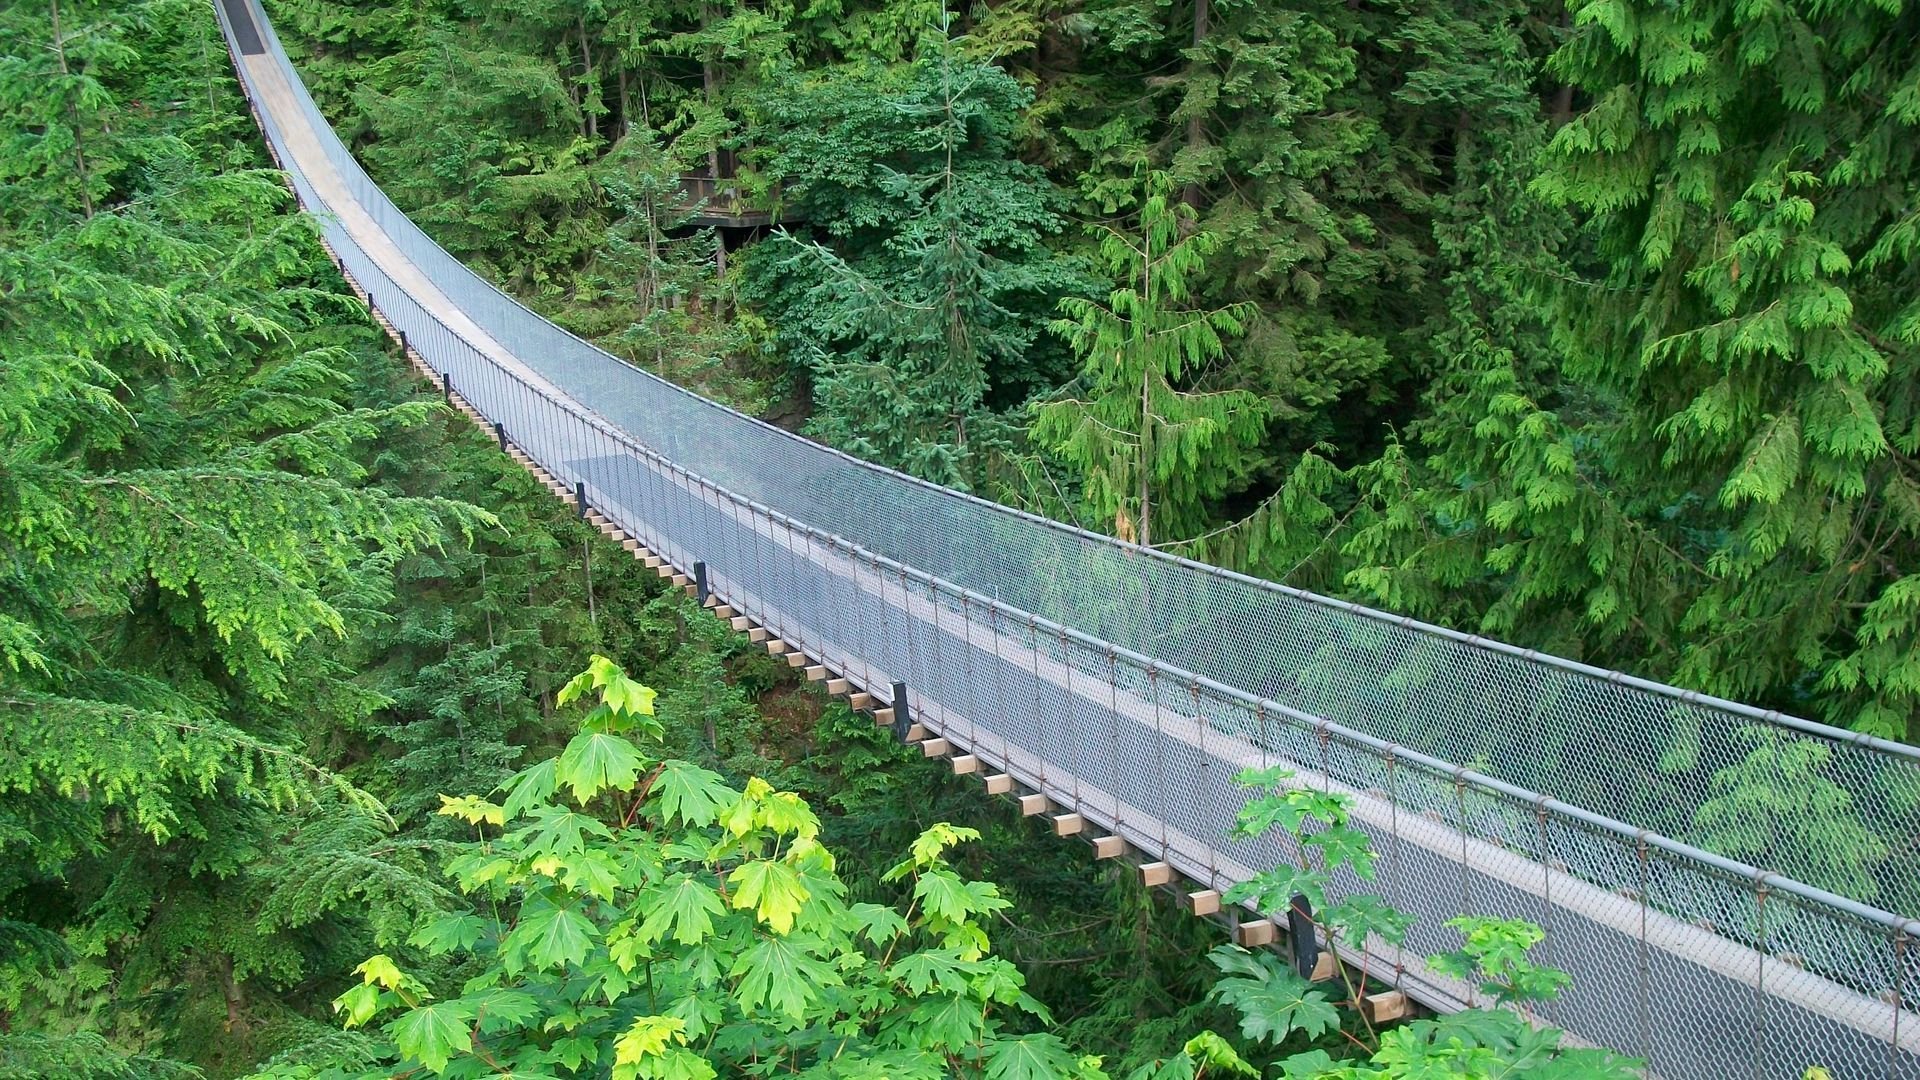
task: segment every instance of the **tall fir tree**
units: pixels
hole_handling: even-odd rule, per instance
[[[810,376],[818,409],[812,427],[819,436],[881,462],[963,488],[978,485],[983,464],[974,458],[981,429],[997,427],[992,415],[1055,381],[1065,358],[1045,340],[1046,313],[1061,294],[1082,288],[1082,278],[1044,244],[1061,226],[1056,195],[1039,170],[1016,160],[1011,134],[1029,93],[992,65],[964,60],[939,29],[922,42],[924,56],[892,68],[844,66],[762,98],[757,129],[767,172],[789,186],[791,205],[812,227],[827,234],[826,245],[786,235],[763,246],[748,264],[742,293],[774,320],[774,345]]]
[[[1163,175],[1150,181],[1135,235],[1107,229],[1100,248],[1119,285],[1102,302],[1068,297],[1055,330],[1070,341],[1083,363],[1080,395],[1040,404],[1035,411],[1033,439],[1077,468],[1091,514],[1122,538],[1144,544],[1188,538],[1206,523],[1207,506],[1245,481],[1249,455],[1264,433],[1266,414],[1262,400],[1245,390],[1208,388],[1227,352],[1226,342],[1244,332],[1248,304],[1209,309],[1196,307],[1191,285],[1221,245],[1214,233],[1186,231],[1194,212],[1174,197],[1172,181]]]

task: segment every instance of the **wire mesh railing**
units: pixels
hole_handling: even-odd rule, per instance
[[[1547,929],[1543,958],[1575,978],[1542,1017],[1588,1041],[1646,1057],[1657,1076],[1792,1076],[1817,1063],[1842,1076],[1920,1077],[1920,1018],[1905,1007],[1919,973],[1911,940],[1920,927],[1883,909],[1911,894],[1912,860],[1882,859],[1844,895],[1820,886],[1849,824],[1890,842],[1915,835],[1915,761],[1907,749],[1573,665],[1127,547],[865,465],[687,394],[570,337],[488,286],[427,239],[366,178],[320,116],[253,0],[220,0],[220,14],[267,138],[349,275],[451,388],[628,532],[683,568],[704,561],[715,594],[886,701],[904,683],[913,712],[957,744],[1207,885],[1223,889],[1296,854],[1276,839],[1229,840],[1239,768],[1288,762],[1305,782],[1346,793],[1380,853],[1378,882],[1336,885],[1378,892],[1419,919],[1404,949],[1371,942],[1365,960],[1377,974],[1441,1008],[1474,1003],[1474,992],[1428,970],[1422,958],[1456,944],[1444,920],[1462,912],[1526,917]],[[1847,820],[1804,822],[1788,837],[1777,820],[1736,821],[1713,833],[1727,848],[1778,853],[1774,874],[1684,842],[1730,782],[1787,784],[1782,748],[1815,750],[1817,778],[1851,799]]]

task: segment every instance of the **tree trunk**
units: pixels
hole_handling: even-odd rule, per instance
[[[711,107],[715,104],[719,95],[721,80],[717,64],[710,58],[705,58],[702,63],[703,90],[706,103]],[[719,182],[722,177],[720,148],[716,145],[708,150],[709,173],[714,180],[714,190],[716,201],[720,192]],[[701,13],[701,26],[704,32],[711,22],[711,8],[703,3]]]
[[[1210,0],[1195,0],[1192,44],[1196,49],[1202,45],[1210,32]],[[1206,136],[1203,117],[1197,112],[1188,117],[1186,139],[1188,150],[1196,152],[1205,145]],[[1198,209],[1204,195],[1202,188],[1198,180],[1188,182],[1183,191],[1181,200],[1190,207]],[[1201,63],[1197,59],[1190,65],[1190,71],[1197,70]]]
[[[1142,408],[1139,455],[1137,460],[1139,497],[1140,501],[1136,534],[1137,542],[1143,547],[1151,547],[1150,520],[1151,485],[1150,480],[1153,457],[1151,388],[1153,375],[1151,358],[1143,359],[1141,404]],[[1154,303],[1151,280],[1155,257],[1152,248],[1152,235],[1150,229],[1143,238],[1142,277],[1141,299],[1149,308]]]
[[[619,135],[622,139],[631,132],[630,116],[631,112],[631,103],[629,83],[626,69],[623,63],[619,68],[617,78],[620,114],[619,123]]]
[[[1151,382],[1152,372],[1143,370],[1142,383],[1142,420],[1140,440],[1139,479],[1139,510],[1137,526],[1137,542],[1144,547],[1151,546],[1150,521],[1150,480],[1153,449],[1152,444]]]
[[[1552,110],[1552,123],[1555,128],[1562,126],[1571,119],[1574,89],[1571,83],[1563,83],[1556,90]],[[1563,39],[1570,26],[1570,15],[1563,3],[1559,18],[1559,24]]]
[[[599,136],[598,114],[592,107],[596,80],[594,67],[586,25],[582,15],[577,22],[584,73],[581,97],[585,116],[587,138],[597,140]]]
[[[95,214],[90,189],[90,173],[85,151],[81,119],[77,106],[69,103],[68,111],[74,145],[73,150],[84,215],[89,219]],[[71,75],[64,47],[64,37],[60,19],[59,0],[50,0],[50,13],[53,47],[59,72],[63,76]]]
[[[227,1009],[227,1030],[231,1032],[245,1032],[248,1026],[245,1017],[245,1004],[242,992],[233,974],[233,962],[231,956],[222,953],[217,956],[214,967]]]

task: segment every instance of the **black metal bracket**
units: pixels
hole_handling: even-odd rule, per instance
[[[693,564],[693,575],[696,592],[696,601],[703,606],[707,603],[710,595],[707,566],[704,561],[696,560]]]
[[[447,403],[451,405],[451,398],[453,393],[453,389],[450,372],[444,370],[440,373],[442,378],[443,395]]]
[[[893,732],[898,740],[905,742],[911,723],[911,718],[906,683],[897,680],[892,685]]]
[[[508,439],[502,422],[496,421],[493,425],[500,449],[504,453],[508,448]]]
[[[585,520],[588,510],[588,505],[583,481],[576,481],[574,487],[577,515],[579,519]]]
[[[1292,947],[1294,966],[1298,974],[1304,978],[1311,978],[1318,962],[1319,948],[1314,932],[1315,927],[1310,900],[1304,894],[1296,894],[1291,898],[1287,918],[1289,938]]]

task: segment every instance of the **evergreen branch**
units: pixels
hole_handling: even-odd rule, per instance
[[[218,721],[202,721],[111,702],[14,689],[0,694],[0,708],[32,719],[25,727],[8,725],[0,789],[35,791],[49,774],[61,794],[96,793],[109,805],[130,797],[138,804],[146,804],[155,785],[164,785],[168,778],[193,782],[205,793],[220,776],[235,775],[244,782],[254,778],[250,770],[234,770],[227,760],[240,753],[279,763],[283,769],[266,793],[274,800],[317,801],[318,791],[329,791],[391,829],[395,824],[379,800],[306,756]],[[167,839],[168,810],[143,805],[136,815],[155,840]],[[131,730],[147,734],[146,744],[128,737]]]

